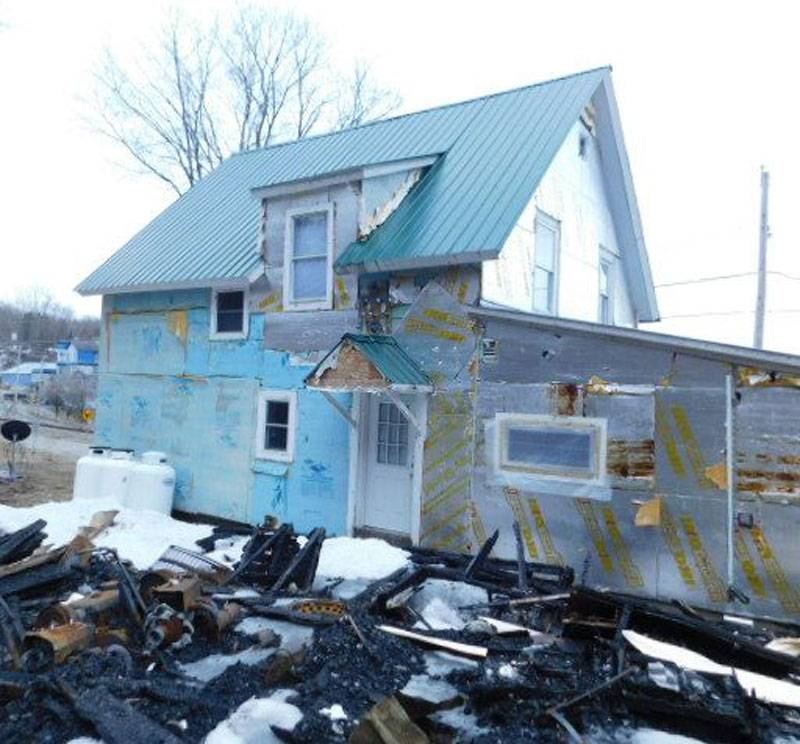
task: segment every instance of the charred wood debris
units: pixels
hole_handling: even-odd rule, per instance
[[[291,525],[221,525],[193,551],[173,546],[149,571],[137,571],[110,549],[96,547],[91,540],[113,521],[114,512],[102,512],[66,546],[48,548],[43,520],[0,538],[1,742],[64,742],[78,736],[101,737],[106,744],[197,742],[247,700],[289,687],[291,701],[304,715],[291,732],[273,727],[270,734],[285,742],[349,741],[355,743],[630,741],[623,732],[649,727],[712,742],[768,742],[800,735],[800,710],[758,698],[731,675],[706,673],[644,655],[626,640],[626,631],[694,651],[717,663],[793,683],[800,675],[796,656],[766,647],[772,641],[800,637],[798,626],[767,618],[734,618],[681,604],[577,586],[572,568],[525,561],[523,550],[513,562],[491,557],[496,532],[473,557],[424,548],[411,548],[409,565],[343,599],[335,579],[314,582],[325,530],[298,537]],[[215,654],[234,654],[250,648],[270,649],[258,664],[236,663],[206,682],[185,674],[184,665]],[[264,617],[311,629],[308,643],[286,647],[274,630],[248,636],[236,626],[249,617]],[[447,587],[445,609],[459,620],[449,625],[431,621],[416,600],[429,587]],[[239,562],[229,566],[206,557],[218,539],[249,535]],[[345,715],[322,715],[340,704]]]

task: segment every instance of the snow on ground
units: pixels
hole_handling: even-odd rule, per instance
[[[250,616],[244,619],[235,627],[235,631],[246,635],[255,636],[265,630],[270,630],[279,635],[281,639],[281,648],[293,653],[298,651],[304,646],[310,644],[313,636],[313,627],[301,625],[287,621],[271,618]]]
[[[484,589],[463,583],[439,579],[430,579],[425,581],[421,588],[409,601],[409,605],[413,610],[417,611],[428,625],[435,630],[453,629],[460,630],[466,626],[467,618],[459,612],[459,607],[488,602],[488,594]],[[425,627],[424,623],[417,622],[414,627],[419,628]]]
[[[93,540],[96,545],[116,548],[122,558],[128,559],[139,569],[147,569],[171,544],[197,551],[196,540],[207,537],[213,532],[210,525],[183,522],[160,513],[123,507],[112,498],[50,502],[24,508],[18,508],[0,505],[0,531],[7,532],[19,529],[38,519],[46,520],[47,543],[59,547],[74,538],[80,527],[88,525],[94,513],[110,510],[118,511],[114,524]],[[407,564],[408,553],[376,538],[362,539],[334,536],[324,541],[319,561],[318,574],[322,582],[336,577],[344,579],[357,594],[370,581],[382,578]],[[229,564],[238,561],[248,537],[236,537],[217,541],[210,557]]]
[[[250,666],[260,663],[274,653],[274,648],[264,649],[266,648],[251,647],[240,652],[231,654],[212,654],[197,661],[180,665],[184,673],[193,678],[203,682],[208,682],[221,674],[229,667],[237,663],[241,663]]]
[[[405,566],[408,561],[409,554],[405,551],[377,538],[332,537],[324,541],[317,571],[318,576],[351,580],[363,579],[374,580],[380,579]]]
[[[278,690],[268,698],[252,698],[244,703],[227,719],[219,724],[206,737],[204,744],[280,744],[281,740],[270,730],[271,725],[287,731],[292,731],[302,718],[302,712],[295,706],[285,701],[293,694],[293,690]]]
[[[138,569],[147,569],[171,544],[196,550],[195,540],[210,536],[212,530],[211,526],[186,523],[157,512],[136,510],[122,507],[115,499],[81,499],[62,502],[50,502],[25,508],[0,506],[0,528],[4,531],[15,531],[38,519],[46,520],[47,543],[57,546],[65,544],[74,538],[80,527],[88,525],[93,515],[100,511],[115,510],[119,511],[113,525],[93,540],[96,545],[116,548],[122,558],[129,559]]]

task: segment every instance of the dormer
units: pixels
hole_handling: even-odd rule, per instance
[[[356,277],[340,275],[335,269],[335,262],[349,245],[368,238],[388,218],[436,159],[434,155],[371,165],[317,178],[278,184],[252,189],[261,206],[261,248],[267,279],[272,290],[281,292],[283,310],[296,312],[340,309],[353,306],[357,294],[354,287],[347,287]]]

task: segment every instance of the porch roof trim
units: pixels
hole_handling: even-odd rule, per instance
[[[434,389],[430,378],[393,336],[356,334],[347,333],[304,380],[308,388],[338,392],[362,391],[373,392],[390,389],[399,392],[430,392]],[[354,353],[360,356],[361,360],[354,358]]]

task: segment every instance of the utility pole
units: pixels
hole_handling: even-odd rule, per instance
[[[758,280],[755,317],[754,340],[753,344],[756,349],[763,349],[763,342],[766,300],[766,278],[767,242],[769,237],[768,212],[769,173],[761,166],[761,196],[759,242]]]

